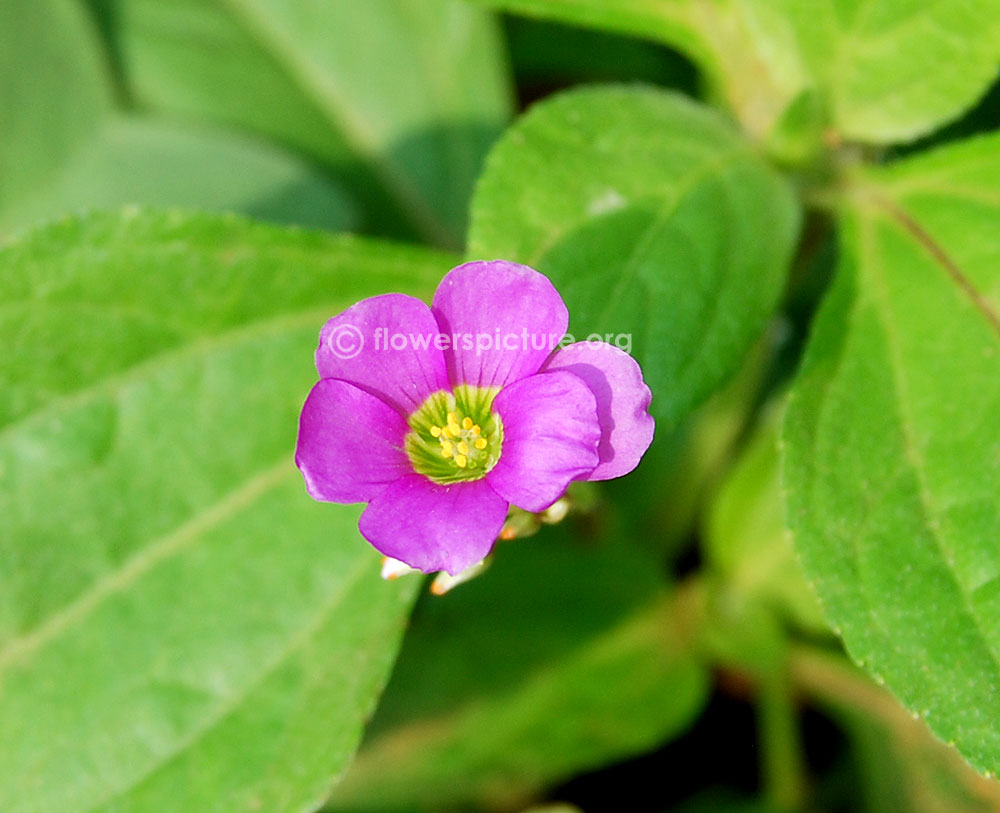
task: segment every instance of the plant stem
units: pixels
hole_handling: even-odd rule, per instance
[[[763,778],[765,796],[776,810],[793,811],[802,809],[806,795],[806,783],[797,711],[792,693],[791,682],[785,669],[780,667],[759,675],[757,702],[757,712],[761,746],[761,774]]]

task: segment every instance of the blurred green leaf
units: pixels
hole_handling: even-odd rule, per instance
[[[951,146],[855,179],[844,215],[842,258],[836,281],[821,311],[787,412],[785,470],[790,522],[807,572],[854,658],[882,680],[945,741],[953,743],[980,771],[1000,769],[1000,546],[1000,248],[996,227],[1000,214],[1000,138],[993,136]]]
[[[58,175],[15,202],[0,217],[0,225],[11,228],[86,209],[117,208],[125,204],[182,206],[202,210],[231,210],[275,221],[339,230],[355,227],[359,218],[353,203],[333,183],[304,162],[274,146],[216,129],[134,117],[108,118],[94,136],[86,142]]]
[[[819,3],[803,3],[798,0],[767,0],[767,10],[773,17],[774,42],[782,29],[791,29],[809,79],[828,99],[832,124],[844,139],[881,143],[908,141],[929,132],[971,108],[996,78],[1000,67],[1000,7],[995,0],[940,0],[930,3],[919,0],[825,0]]]
[[[504,10],[534,18],[558,20],[566,23],[639,36],[672,44],[684,51],[697,51],[701,44],[699,35],[687,19],[692,0],[586,0],[466,0],[471,3]]]
[[[519,17],[508,17],[504,23],[517,84],[522,94],[558,85],[567,86],[584,82],[613,81],[641,81],[665,86],[694,94],[697,88],[697,74],[695,66],[675,51],[656,44],[610,33]]]
[[[553,20],[636,36],[672,46],[693,60],[705,73],[711,88],[735,114],[745,129],[755,138],[769,132],[787,104],[805,85],[806,79],[796,48],[793,32],[780,30],[781,19],[775,20],[766,0],[470,0],[476,4],[538,18]]]
[[[685,642],[673,602],[658,572],[630,541],[611,533],[586,541],[582,527],[559,527],[501,546],[488,573],[441,599],[429,599],[419,608],[390,683],[361,752],[331,800],[333,810],[441,809],[443,805],[473,802],[512,807],[530,798],[539,788],[575,773],[641,752],[682,731],[701,708],[707,689],[707,673]],[[602,520],[584,520],[591,529]]]
[[[293,146],[334,169],[368,205],[371,218],[385,218],[387,205],[424,237],[438,243],[460,245],[471,189],[485,152],[509,116],[509,92],[499,39],[491,17],[456,0],[368,0],[362,3],[332,3],[319,0],[290,4],[273,0],[181,0],[167,4],[154,0],[118,0],[113,13],[127,78],[139,102],[157,109],[239,125]]]
[[[660,40],[681,50],[702,66],[722,97],[752,135],[763,135],[771,130],[786,108],[806,90],[815,89],[828,100],[830,122],[845,139],[879,143],[910,140],[943,124],[972,106],[995,78],[1000,67],[1000,17],[995,0],[877,0],[824,0],[818,3],[795,0],[537,0],[475,0],[482,5]]]
[[[653,554],[673,562],[687,553],[700,529],[703,514],[726,472],[752,417],[747,408],[757,400],[776,347],[777,330],[769,330],[747,357],[742,367],[726,385],[695,410],[672,433],[658,432],[637,469],[626,477],[601,483],[601,491],[619,511],[627,533]]]
[[[813,590],[805,580],[784,520],[784,508],[779,481],[778,426],[779,411],[775,403],[765,413],[742,453],[728,473],[707,512],[703,536],[708,566],[719,579],[730,602],[759,602],[809,630],[821,633],[828,629],[819,609]]]
[[[795,97],[784,110],[767,137],[766,148],[768,155],[780,165],[792,168],[805,165],[822,160],[821,152],[824,147],[824,131],[828,125],[822,94],[813,88],[807,88]]]
[[[426,295],[453,258],[426,251],[250,224],[237,218],[132,212],[62,222],[14,241],[0,253],[0,329],[7,351],[0,358],[0,806],[4,810],[293,810],[317,805],[348,761],[393,659],[416,582],[385,584],[378,577],[379,558],[355,531],[356,508],[313,503],[292,463],[298,411],[313,379],[312,354],[322,321],[363,295],[390,290]]]
[[[863,784],[858,796],[858,806],[872,813],[989,813],[1000,808],[1000,785],[977,774],[959,755],[935,738],[926,727],[908,717],[902,708],[895,726],[852,707],[839,709],[838,716],[847,729]]]
[[[71,0],[32,0],[28,2],[0,2],[0,179],[0,211],[56,172],[97,129],[111,102],[111,85],[101,60],[98,38],[89,25],[80,4]]]
[[[923,721],[914,718],[888,692],[872,683],[868,677],[851,666],[839,655],[799,649],[792,658],[792,670],[800,692],[832,716],[845,730],[851,745],[849,753],[858,775],[850,779],[852,809],[881,813],[984,813],[1000,809],[1000,782],[978,775],[955,750],[936,739]]]
[[[504,136],[492,153],[474,199],[469,254],[474,257],[502,257],[524,262],[548,274],[563,295],[571,314],[570,332],[579,340],[595,333],[634,353],[653,392],[652,410],[661,421],[657,431],[668,431],[732,374],[762,331],[781,294],[798,226],[798,211],[790,188],[719,115],[676,94],[643,88],[600,87],[568,92],[536,106]]]

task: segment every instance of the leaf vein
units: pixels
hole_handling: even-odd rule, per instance
[[[363,555],[310,621],[290,639],[254,679],[240,690],[202,724],[197,727],[174,748],[162,755],[160,760],[147,770],[87,809],[87,813],[93,813],[111,801],[139,788],[182,756],[203,739],[217,726],[240,709],[257,688],[261,686],[285,664],[291,656],[304,647],[327,619],[343,602],[357,582],[371,570],[372,559]]]
[[[173,531],[153,541],[119,567],[95,582],[86,590],[27,634],[11,640],[0,652],[0,678],[6,668],[25,659],[94,611],[103,601],[129,587],[150,570],[183,550],[206,532],[219,525],[288,478],[291,473],[291,457],[283,457],[279,463],[270,465],[212,504],[198,512]]]
[[[1000,654],[990,646],[990,639],[980,622],[972,601],[970,592],[954,570],[951,553],[935,518],[940,513],[936,509],[935,500],[925,476],[925,465],[912,429],[913,420],[906,407],[910,400],[909,391],[903,371],[904,367],[901,356],[897,329],[891,317],[892,312],[884,274],[877,259],[873,257],[869,264],[878,282],[873,286],[877,292],[880,306],[877,311],[885,331],[892,362],[892,379],[899,396],[896,400],[901,436],[906,457],[916,482],[925,527],[944,561],[946,570],[961,597],[967,615],[982,642],[983,648],[1000,674]],[[875,252],[871,221],[865,219],[863,223],[864,239],[871,254]]]
[[[282,314],[275,317],[241,324],[213,335],[201,337],[191,342],[173,346],[96,381],[91,385],[64,394],[55,398],[5,426],[0,427],[0,443],[4,442],[17,431],[52,414],[82,403],[97,395],[113,391],[139,376],[154,372],[177,360],[209,352],[250,338],[302,328],[312,324],[321,325],[329,316],[334,305],[320,309]]]

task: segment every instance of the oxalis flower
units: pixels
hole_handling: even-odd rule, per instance
[[[453,576],[483,560],[495,542],[511,505],[536,513],[555,503],[573,480],[603,480],[624,475],[636,466],[652,440],[654,423],[647,411],[651,396],[637,363],[625,352],[605,342],[580,342],[552,351],[568,328],[568,311],[548,278],[528,267],[504,261],[466,263],[450,271],[438,287],[431,307],[408,295],[388,294],[363,300],[325,323],[315,357],[320,379],[309,394],[301,413],[296,458],[310,495],[317,500],[344,503],[368,502],[358,524],[362,535],[383,554],[425,572],[446,571]]]

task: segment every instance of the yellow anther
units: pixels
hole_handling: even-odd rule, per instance
[[[455,462],[458,466],[463,468],[466,467],[468,461],[465,455],[460,454],[455,456]]]
[[[442,433],[442,429],[436,425],[430,427],[430,434],[434,437],[439,437]]]
[[[448,424],[452,424],[457,422],[457,417],[455,412],[447,412],[447,420]]]
[[[440,431],[440,436],[446,439],[449,439],[453,437],[448,427],[446,427]]]
[[[473,421],[468,417],[464,417],[462,423],[462,429],[469,430],[473,428]]]
[[[472,432],[476,435],[480,435],[482,430],[480,426],[477,424],[472,427]]]
[[[461,430],[458,424],[454,422],[449,423],[447,428],[451,435],[456,437],[460,435]]]
[[[453,446],[450,442],[444,441],[442,443],[442,455],[446,458],[451,457],[453,452]]]
[[[483,438],[480,437],[475,440],[474,445],[476,449],[481,450],[485,449],[487,445],[487,441]]]
[[[463,455],[468,455],[470,450],[467,444],[463,441],[458,443],[457,447],[459,452]]]

